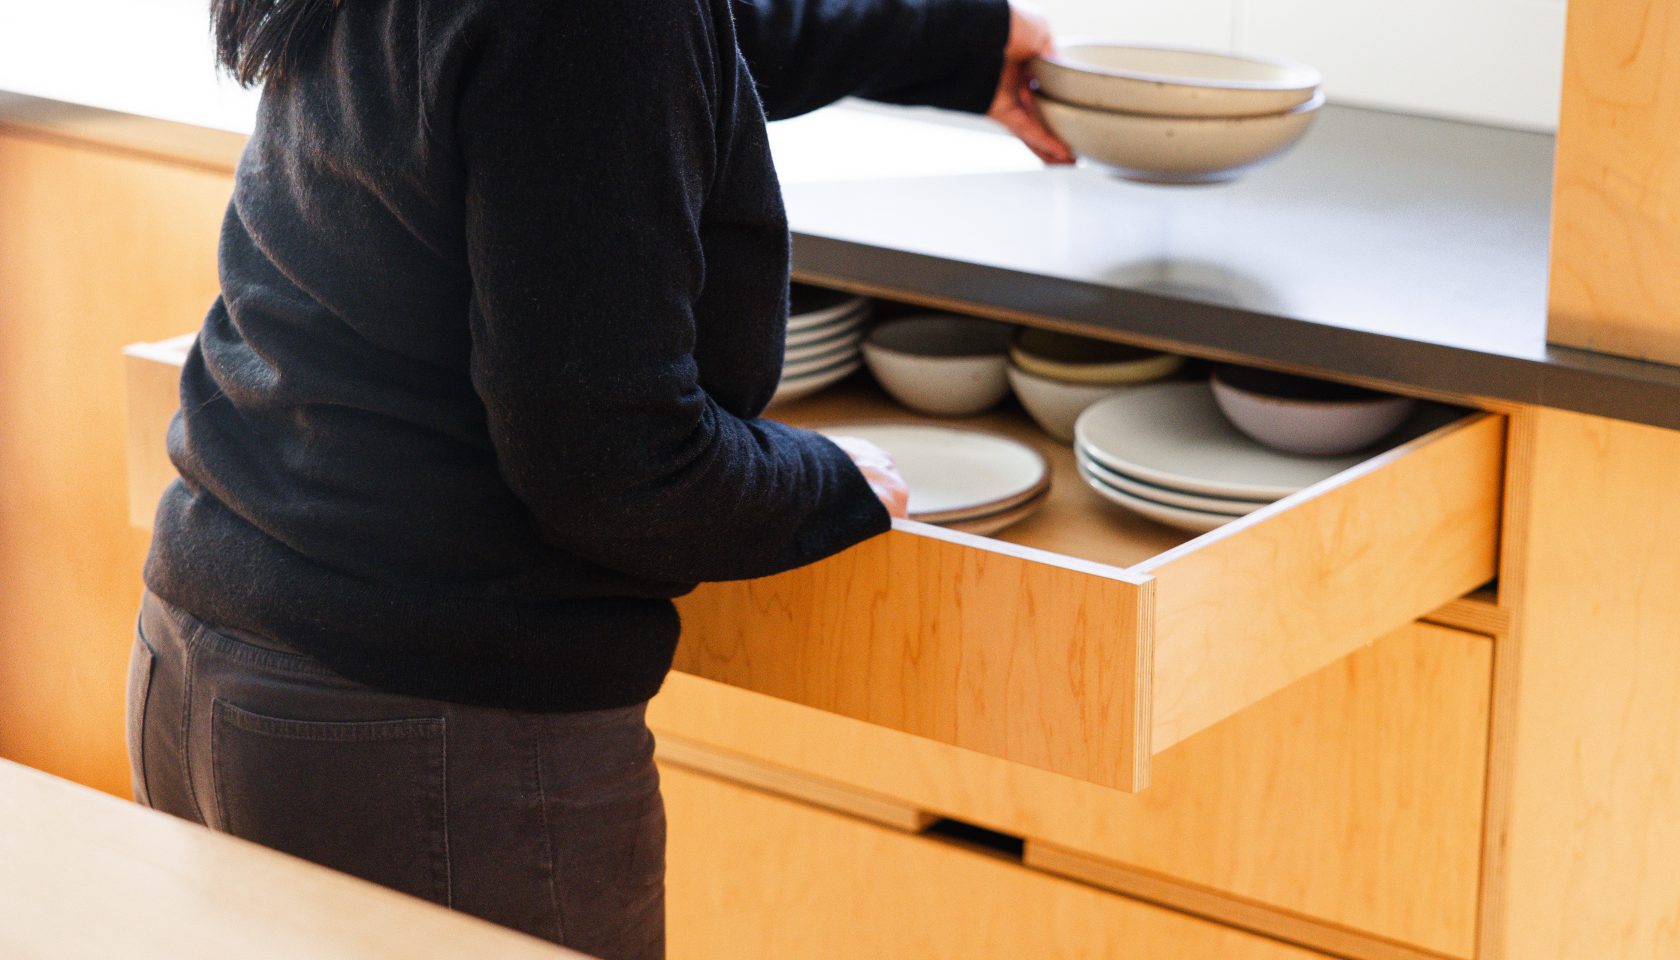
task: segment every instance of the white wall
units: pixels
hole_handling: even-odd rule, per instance
[[[1536,129],[1556,128],[1566,0],[1038,0],[1061,37],[1084,36],[1250,51],[1301,60],[1322,69],[1331,100]],[[205,0],[0,0],[0,88],[117,109],[166,114],[170,118],[238,129],[249,125],[251,96],[214,77],[207,32]]]
[[[1314,65],[1324,73],[1326,92],[1331,101],[1458,118],[1531,129],[1555,130],[1561,78],[1566,0],[1037,0],[1059,35],[1246,51],[1293,59]]]

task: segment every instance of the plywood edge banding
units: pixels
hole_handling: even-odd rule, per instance
[[[656,737],[656,756],[659,760],[798,800],[905,832],[920,833],[937,819],[937,815],[894,800],[889,797],[789,769],[762,760],[661,732]]]
[[[1023,861],[1026,867],[1109,890],[1121,895],[1312,949],[1356,960],[1462,960],[1260,904],[1028,838]]]

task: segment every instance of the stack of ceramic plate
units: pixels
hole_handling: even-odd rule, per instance
[[[859,369],[862,363],[859,351],[871,305],[866,298],[796,283],[793,287],[782,378],[772,402],[785,402],[813,394],[839,381]]]
[[[1264,447],[1235,429],[1218,408],[1207,381],[1159,383],[1140,387],[1092,405],[1080,417],[1074,430],[1079,473],[1090,487],[1107,500],[1166,525],[1202,533],[1296,492],[1363,461],[1364,454],[1330,457],[1293,455]]]
[[[1050,490],[1050,472],[1044,456],[1025,444],[990,433],[939,426],[908,424],[856,424],[823,427],[825,435],[860,437],[888,451],[909,488],[909,518],[980,535],[990,535],[1033,514],[1043,505]]]

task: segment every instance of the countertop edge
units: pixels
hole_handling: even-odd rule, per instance
[[[1137,344],[1214,360],[1254,362],[1299,373],[1344,378],[1451,401],[1501,401],[1546,406],[1680,430],[1680,368],[1552,345],[1541,360],[1385,335],[1159,294],[946,259],[795,231],[792,266],[798,279],[1001,319],[1106,332]]]

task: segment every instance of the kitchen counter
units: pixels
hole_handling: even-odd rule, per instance
[[[1545,343],[1552,137],[1362,109],[1330,107],[1294,153],[1230,186],[1165,188],[1125,183],[1095,168],[1046,169],[983,121],[926,111],[846,104],[771,127],[795,239],[794,270],[803,279],[1004,318],[1105,331],[1115,337],[1210,358],[1245,360],[1434,394],[1536,404],[1680,428],[1680,369]],[[144,152],[179,152],[198,163],[232,165],[249,113],[225,112],[199,125],[144,118],[13,94],[0,94],[0,121],[68,135],[112,137]]]
[[[0,930],[0,957],[62,959],[115,957],[167,960],[293,958],[419,958],[494,957],[506,960],[584,958],[580,954],[192,824],[5,761],[0,763],[0,902],[5,904]]]

